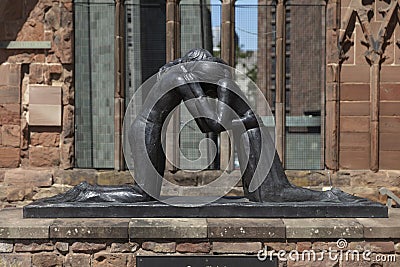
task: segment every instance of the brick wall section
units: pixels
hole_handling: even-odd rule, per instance
[[[343,62],[340,75],[340,140],[339,167],[343,169],[369,169],[370,156],[370,67],[364,55],[367,50],[363,33],[358,20],[351,38],[353,44],[345,55],[347,59]],[[398,24],[389,41],[389,45],[384,49],[383,62],[381,67],[380,96],[379,169],[399,169],[398,159],[400,155],[400,139],[394,138],[400,134],[399,112],[400,108],[400,87],[399,83],[400,63],[400,47],[395,43],[400,37],[400,30]],[[372,35],[376,36],[384,18],[382,12],[377,12],[378,9],[388,5],[380,1],[376,1],[371,5],[365,4],[375,11],[370,23]],[[345,17],[351,8],[349,6],[351,1],[342,1],[341,12],[341,30],[346,27]]]
[[[68,168],[72,166],[73,156],[73,119],[74,113],[73,63],[72,44],[73,34],[72,0],[60,0],[56,1],[38,0],[31,1],[23,0],[5,0],[0,2],[0,41],[51,41],[51,49],[34,50],[18,49],[0,49],[0,168],[33,167],[56,167]],[[27,113],[29,109],[29,94],[28,90],[29,84],[51,85],[60,86],[62,90],[63,119],[61,127],[29,127],[27,120]]]

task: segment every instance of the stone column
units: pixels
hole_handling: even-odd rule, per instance
[[[286,23],[285,4],[285,0],[278,0],[276,8],[276,108],[275,106],[276,114],[276,148],[281,160],[284,166],[285,160],[285,112],[286,108],[285,99],[286,90],[285,79],[286,72],[285,71],[285,54],[286,56],[285,47],[286,43],[285,28]]]
[[[340,71],[339,56],[337,46],[338,48],[338,43],[340,20],[341,15],[340,8],[340,0],[332,0],[327,3],[326,36],[326,87],[325,95],[326,99],[325,106],[326,104],[325,133],[325,164],[327,168],[335,171],[339,169],[339,123],[339,101]]]
[[[179,4],[180,0],[166,0],[166,61],[168,62],[180,57],[181,50],[180,45],[180,23]],[[166,153],[167,159],[170,159],[175,164],[179,165],[179,159],[180,154],[179,143],[180,119],[180,110],[181,109],[177,108],[172,116],[171,121],[167,129],[167,149]],[[174,170],[178,168],[172,166],[170,162],[167,161],[166,170]]]
[[[222,4],[222,10],[221,33],[221,58],[226,62],[232,67],[234,67],[235,55],[235,5],[235,0],[221,0]],[[222,132],[220,135],[220,169],[230,171],[234,169],[234,147],[233,134],[230,132]]]
[[[125,24],[124,17],[125,19],[124,10],[124,0],[115,0],[115,48],[114,52],[115,72],[114,70],[115,78],[114,109],[114,169],[119,170],[123,170],[125,165],[124,161],[122,145],[123,121],[124,117],[125,105],[125,99],[124,101],[125,93],[125,81],[124,77],[125,67],[125,55],[124,46]]]

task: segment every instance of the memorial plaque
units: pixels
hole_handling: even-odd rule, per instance
[[[211,256],[136,256],[136,267],[163,267],[167,266],[182,267],[241,267],[245,266],[260,267],[277,267],[278,263],[277,258],[273,257],[271,260],[268,256],[264,261],[259,260],[256,256],[215,256],[209,255]]]
[[[0,44],[0,49],[50,49],[51,47],[51,42],[49,41],[1,41]]]

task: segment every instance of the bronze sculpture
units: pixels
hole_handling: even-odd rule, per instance
[[[175,107],[183,101],[203,133],[211,132],[218,133],[228,130],[232,130],[235,137],[241,170],[243,186],[245,197],[254,202],[302,202],[306,201],[339,202],[358,202],[364,200],[337,189],[325,191],[317,191],[295,186],[290,183],[285,174],[271,138],[258,115],[254,113],[245,100],[246,98],[232,79],[231,74],[222,60],[213,56],[206,49],[193,49],[184,56],[163,66],[158,73],[158,82],[148,94],[141,112],[131,126],[128,137],[136,168],[134,168],[137,185],[133,186],[122,186],[106,187],[92,186],[86,183],[82,184],[63,194],[55,197],[49,201],[59,201],[63,198],[67,201],[88,202],[99,201],[129,203],[159,199],[166,158],[162,145],[165,133],[164,124]],[[210,83],[198,82],[197,75],[206,75]],[[218,101],[215,107],[210,104],[207,98],[213,98]],[[172,85],[178,85],[169,90],[164,90]],[[265,166],[260,171],[256,166]],[[255,185],[251,185],[253,179]]]

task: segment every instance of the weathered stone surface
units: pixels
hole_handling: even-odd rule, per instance
[[[52,175],[51,171],[43,170],[37,170],[17,169],[8,170],[5,175],[5,184],[11,186],[21,186],[26,187],[30,186],[43,187],[47,187],[52,185]]]
[[[63,263],[63,257],[59,255],[52,253],[40,253],[36,254],[33,254],[32,257],[32,266],[43,267],[54,267],[59,266],[61,267]]]
[[[5,170],[0,170],[0,183],[4,182],[5,174]]]
[[[400,243],[396,243],[394,247],[396,252],[396,253],[400,254]]]
[[[63,28],[61,28],[54,33],[53,48],[56,52],[54,54],[58,57],[61,62],[66,64],[71,63],[73,58],[72,51],[71,29]]]
[[[359,238],[363,238],[363,227],[357,220],[353,219],[336,219],[332,218],[328,220],[324,219],[282,219],[286,227],[286,238],[290,239],[293,238]]]
[[[212,245],[212,252],[215,253],[224,254],[229,253],[250,254],[254,254],[258,252],[262,249],[262,243],[260,242],[213,242]]]
[[[18,125],[3,125],[1,129],[2,133],[2,144],[5,146],[15,147],[19,147],[20,145],[20,134],[21,136],[20,126]]]
[[[207,223],[206,219],[195,218],[185,219],[181,218],[177,219],[165,218],[144,218],[142,219],[132,219],[129,225],[129,233],[130,239],[145,238],[153,239],[160,238],[169,238],[173,239],[186,238],[207,238]]]
[[[304,255],[304,261],[303,259],[301,253],[299,256],[299,260],[294,261],[289,259],[287,262],[287,267],[306,267],[310,266],[315,267],[338,267],[339,265],[339,260],[335,259],[337,260],[330,259],[327,257],[321,260],[318,260],[320,256],[319,254],[316,254],[314,259],[314,254],[310,254]],[[332,258],[335,258],[334,254],[332,254]],[[308,257],[310,257],[310,260],[308,260]],[[297,256],[292,256],[295,257]]]
[[[208,242],[201,242],[199,243],[180,243],[176,245],[176,251],[182,253],[209,253],[211,250],[211,244]]]
[[[268,250],[273,250],[277,251],[281,250],[288,251],[295,250],[296,248],[296,244],[294,243],[290,243],[272,242],[267,242],[263,245],[268,247]]]
[[[158,253],[174,253],[176,250],[176,242],[167,242],[161,243],[149,241],[142,243],[142,249],[147,250],[149,250]]]
[[[13,243],[11,242],[7,243],[9,242],[0,242],[0,253],[9,253],[13,252]]]
[[[0,211],[0,239],[49,239],[49,227],[53,221],[53,219],[39,219],[41,220],[33,219],[22,219],[22,209],[4,209]]]
[[[1,113],[0,120],[0,125],[19,125],[20,123],[20,105],[18,104],[0,104],[0,115]]]
[[[55,246],[57,250],[64,253],[69,251],[69,243],[65,242],[56,242]]]
[[[305,250],[309,250],[313,247],[312,246],[311,242],[307,242],[303,241],[301,242],[297,242],[296,246],[296,250],[300,252],[303,252]]]
[[[36,252],[49,251],[53,251],[54,249],[54,245],[51,243],[39,243],[39,244],[35,242],[26,242],[24,243],[16,243],[15,246],[15,252]]]
[[[19,254],[13,254],[8,253],[4,254],[0,254],[0,266],[24,267],[28,267],[32,266],[31,263],[31,254],[27,254],[23,253]]]
[[[69,186],[56,184],[48,188],[40,188],[36,189],[39,191],[37,193],[33,195],[32,200],[36,200],[40,199],[54,196],[67,191],[73,187],[71,186]]]
[[[42,84],[44,81],[45,65],[41,63],[32,63],[31,65],[30,63],[29,76],[29,80],[31,84]]]
[[[56,184],[61,184],[74,186],[79,184],[80,183],[85,181],[92,185],[97,183],[97,171],[93,169],[76,169],[72,170],[56,170],[54,173],[54,180]]]
[[[278,238],[285,239],[285,227],[281,219],[247,219],[225,218],[213,218],[211,219],[207,219],[208,227],[208,238],[245,238],[247,239],[252,238]]]
[[[31,147],[29,150],[29,162],[30,166],[35,167],[54,167],[59,165],[60,163],[60,152],[59,148],[53,147]]]
[[[364,242],[351,242],[348,247],[354,250],[363,251],[367,250],[378,253],[394,253],[395,251],[395,245],[393,241],[376,241],[372,242],[366,241],[362,241]]]
[[[55,220],[53,224],[50,227],[50,238],[62,238],[66,239],[75,238],[97,238],[106,239],[110,238],[115,239],[119,238],[122,239],[128,239],[128,225],[129,219],[90,219],[85,220],[79,219],[73,219]]]
[[[92,266],[94,267],[111,266],[127,266],[128,260],[128,256],[127,254],[117,253],[111,253],[99,252],[101,253],[96,253],[93,258],[93,262]]]
[[[360,224],[363,225],[364,231],[364,238],[400,238],[400,231],[398,230],[400,226],[400,217],[396,216],[390,216],[389,214],[389,218],[361,218],[357,219]]]
[[[71,105],[66,105],[68,106],[64,106],[63,113],[63,125],[62,138],[66,138],[73,137],[74,135],[74,107]]]
[[[31,187],[25,187],[25,185],[22,185],[22,187],[10,186],[7,187],[7,199],[9,202],[16,201],[21,201],[25,199],[32,199],[32,197],[35,193],[34,189]]]
[[[44,20],[45,24],[45,29],[48,30],[58,30],[60,27],[60,17],[61,13],[60,8],[58,5],[53,5],[45,14]]]
[[[138,250],[139,246],[139,244],[135,243],[112,243],[111,245],[110,252],[115,253],[121,253],[134,252]]]
[[[69,254],[65,257],[64,266],[67,267],[77,267],[75,266],[84,267],[91,267],[90,262],[90,258],[91,256],[87,254]]]
[[[20,159],[20,149],[18,148],[4,147],[0,147],[0,168],[15,168],[19,167]]]
[[[80,253],[93,253],[106,249],[106,244],[104,243],[97,243],[79,242],[75,242],[71,245],[71,249],[73,252]]]
[[[54,132],[31,132],[30,141],[31,145],[34,146],[57,147],[60,145],[60,133]]]
[[[100,185],[116,185],[129,184],[133,184],[134,182],[133,178],[130,172],[128,171],[120,171],[122,172],[114,171],[101,171],[97,173],[97,183]]]
[[[64,139],[61,145],[61,161],[60,168],[65,169],[69,169],[73,167],[74,165],[74,147],[73,138],[67,138],[69,139]]]

